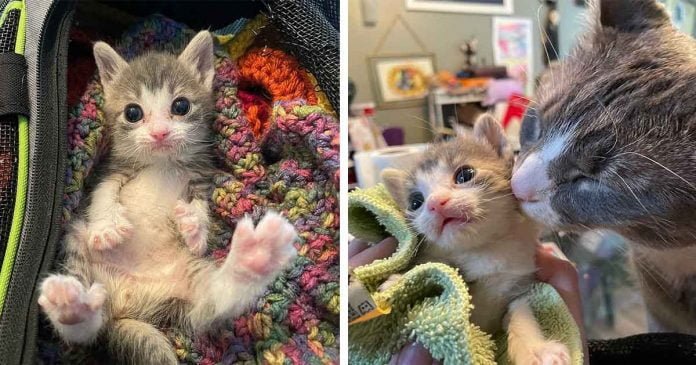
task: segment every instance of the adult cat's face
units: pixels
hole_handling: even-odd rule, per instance
[[[595,24],[569,57],[549,71],[542,79],[534,103],[523,123],[521,135],[522,151],[512,176],[512,188],[526,214],[547,225],[562,229],[610,228],[637,242],[660,247],[693,244],[696,240],[696,48],[694,40],[672,28],[668,16],[654,0],[602,0],[594,10]]]

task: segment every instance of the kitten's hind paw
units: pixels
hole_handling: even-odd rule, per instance
[[[112,217],[106,218],[101,218],[88,223],[89,237],[88,242],[91,247],[97,250],[103,250],[110,249],[118,245],[127,239],[131,237],[133,230],[133,226],[125,216],[123,211],[125,208],[121,207],[115,211]]]
[[[527,353],[515,362],[516,365],[570,365],[571,363],[570,356],[567,347],[563,344],[557,342],[549,341],[531,347]]]
[[[40,295],[38,302],[53,324],[56,329],[67,342],[76,343],[88,343],[95,339],[97,334],[103,323],[102,308],[106,298],[106,292],[103,285],[94,283],[88,291],[75,277],[63,275],[51,275],[41,283]]]
[[[250,218],[246,217],[239,221],[233,235],[231,249],[226,264],[231,266],[235,272],[243,276],[259,279],[266,278],[275,278],[279,272],[285,268],[296,257],[296,250],[292,244],[298,236],[294,228],[285,218],[273,212],[267,212],[255,228]]]
[[[207,238],[208,234],[207,221],[207,210],[203,207],[196,206],[194,202],[188,204],[182,200],[178,200],[176,204],[174,212],[175,218],[179,231],[191,253],[197,256],[203,256],[207,249]]]

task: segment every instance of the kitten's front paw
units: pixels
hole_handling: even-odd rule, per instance
[[[255,228],[250,218],[246,217],[239,221],[235,230],[227,263],[237,273],[247,277],[259,279],[264,278],[275,278],[279,272],[285,268],[296,256],[296,250],[292,244],[298,236],[294,228],[285,218],[273,212],[267,212]]]
[[[550,341],[531,347],[529,350],[522,358],[515,362],[516,365],[569,365],[571,364],[569,352],[565,345],[557,342]]]
[[[85,343],[93,340],[102,324],[102,307],[106,298],[106,291],[101,284],[93,284],[88,291],[75,277],[63,275],[52,275],[41,283],[40,295],[38,303],[50,319],[56,328],[67,341],[77,343]]]
[[[202,256],[205,252],[207,248],[207,224],[198,209],[191,203],[187,203],[181,200],[178,200],[174,209],[176,223],[181,234],[187,246],[192,253],[197,256]]]
[[[125,216],[124,213],[125,208],[119,207],[110,218],[100,218],[90,222],[88,226],[89,234],[89,243],[91,247],[97,250],[103,250],[110,249],[118,245],[132,236],[133,231],[133,226]]]

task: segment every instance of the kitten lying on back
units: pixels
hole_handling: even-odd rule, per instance
[[[513,191],[520,200],[522,209],[532,218],[554,229],[573,230],[612,229],[630,241],[632,257],[650,317],[650,331],[680,332],[696,335],[696,89],[696,39],[675,29],[663,6],[654,0],[598,0],[592,10],[590,28],[570,55],[550,70],[540,81],[536,97],[522,126],[521,139],[522,148],[512,180]]]
[[[228,257],[220,267],[202,257],[207,247],[209,182],[212,176],[211,129],[213,110],[212,86],[214,75],[213,39],[206,30],[196,35],[179,57],[161,53],[146,54],[128,63],[103,41],[95,44],[94,53],[104,91],[106,119],[112,138],[109,172],[91,194],[85,217],[72,224],[65,239],[67,257],[61,274],[52,274],[41,283],[39,303],[61,337],[68,343],[90,344],[102,336],[119,363],[148,364],[178,364],[177,358],[169,341],[157,328],[161,326],[174,326],[195,331],[205,331],[216,319],[236,317],[246,310],[297,254],[292,244],[296,237],[295,229],[277,214],[267,213],[254,229],[251,219],[245,218],[237,223]]]
[[[384,170],[382,176],[385,186],[405,211],[410,225],[427,239],[415,259],[416,263],[441,262],[458,268],[469,286],[474,306],[471,320],[485,331],[492,334],[504,327],[508,334],[508,355],[515,365],[548,364],[570,364],[569,352],[563,344],[545,339],[528,303],[528,289],[534,281],[535,265],[534,258],[538,232],[535,225],[521,213],[511,192],[510,179],[513,158],[499,124],[490,115],[482,115],[474,125],[474,137],[460,136],[450,141],[433,145],[414,169],[409,172],[391,169]],[[390,285],[394,277],[385,284]]]

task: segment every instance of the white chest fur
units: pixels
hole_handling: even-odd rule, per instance
[[[148,277],[165,277],[173,275],[190,256],[183,248],[178,239],[176,227],[173,223],[174,209],[177,200],[182,199],[187,190],[189,179],[189,175],[174,169],[169,169],[150,167],[140,171],[121,188],[118,198],[119,203],[125,208],[125,216],[133,226],[132,236],[114,248],[101,253],[101,259],[105,262],[135,276]]]
[[[189,178],[186,174],[174,169],[169,169],[150,167],[141,171],[122,188],[120,196],[120,203],[126,208],[128,217],[136,227],[136,231],[146,231],[150,229],[167,226],[177,200],[182,198],[187,188]]]
[[[512,289],[518,285],[520,280],[533,274],[535,270],[534,253],[536,242],[533,238],[524,240],[506,238],[466,252],[452,252],[452,250],[442,250],[436,246],[424,247],[419,255],[418,262],[442,262],[457,267],[460,273],[468,283],[474,306],[472,314],[472,321],[486,331],[492,334],[500,329],[502,318],[506,311],[509,303],[513,298],[508,297]]]

